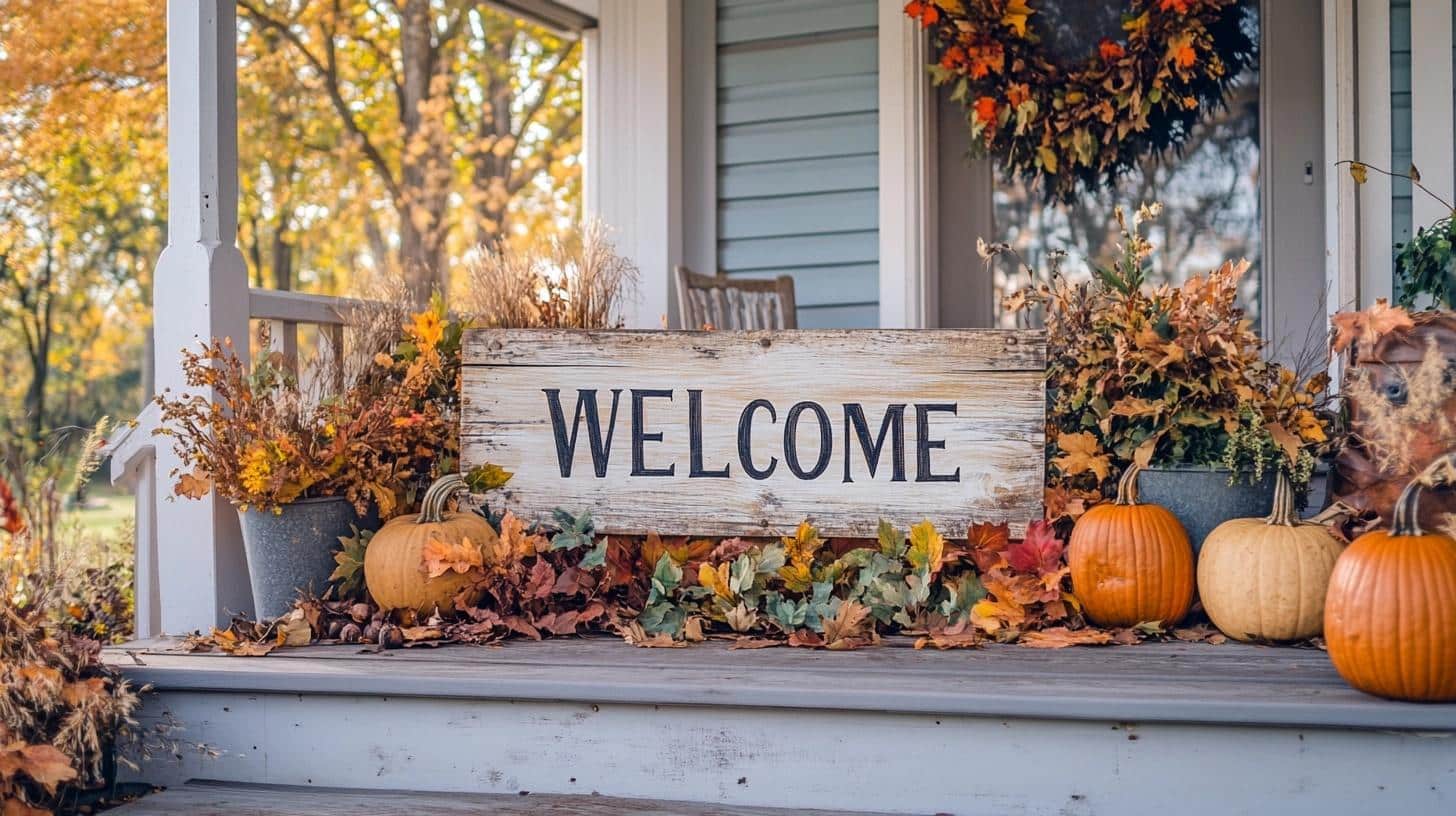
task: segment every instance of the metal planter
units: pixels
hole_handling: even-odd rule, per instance
[[[1181,466],[1147,468],[1139,476],[1139,493],[1141,502],[1160,505],[1168,509],[1179,519],[1188,535],[1196,556],[1208,534],[1221,523],[1230,519],[1267,516],[1271,510],[1275,484],[1274,472],[1268,472],[1261,481],[1251,484],[1244,477],[1236,484],[1229,484],[1231,471],[1221,468]]]
[[[239,512],[256,616],[260,620],[275,618],[288,612],[302,591],[322,593],[335,566],[333,555],[340,536],[351,534],[351,524],[364,527],[368,522],[359,516],[350,502],[342,497],[323,497],[296,501],[282,507],[280,512],[252,510]]]

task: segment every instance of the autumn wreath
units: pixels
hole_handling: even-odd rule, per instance
[[[1064,31],[1041,31],[1038,17],[1059,7],[1050,3],[1041,12],[1024,0],[911,0],[904,11],[930,31],[938,62],[929,67],[935,84],[952,86],[952,98],[964,104],[976,154],[999,158],[1008,178],[1019,176],[1051,200],[1071,201],[1079,190],[1108,185],[1147,155],[1180,150],[1195,123],[1210,109],[1223,104],[1226,89],[1255,56],[1255,46],[1245,26],[1245,0],[1127,0],[1117,37],[1102,37],[1092,52],[1063,59],[1047,40]]]

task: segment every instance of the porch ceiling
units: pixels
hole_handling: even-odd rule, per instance
[[[852,652],[813,652],[794,649],[732,650],[717,641],[680,650],[635,649],[609,637],[511,643],[502,647],[451,646],[366,653],[357,646],[323,646],[276,652],[265,658],[238,658],[215,653],[185,654],[170,650],[175,641],[153,641],[109,649],[106,657],[136,683],[149,683],[164,691],[241,691],[444,698],[833,710],[1124,722],[1204,723],[1254,726],[1456,731],[1456,704],[1426,705],[1385,701],[1358,693],[1342,682],[1321,650],[1232,645],[1169,643],[1098,649],[1035,650],[1009,645],[946,653],[913,650],[909,638],[890,639],[885,647]]]

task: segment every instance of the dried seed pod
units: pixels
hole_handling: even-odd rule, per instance
[[[327,635],[327,639],[338,639],[345,623],[342,619],[334,619],[328,624]]]
[[[363,638],[363,631],[357,623],[351,622],[343,625],[338,635],[339,639],[346,643],[355,643],[360,642]]]
[[[349,616],[356,622],[361,624],[369,620],[374,610],[368,604],[362,603],[355,603],[349,609]]]
[[[374,642],[378,640],[383,624],[377,620],[369,623],[364,629],[362,634],[365,641]]]

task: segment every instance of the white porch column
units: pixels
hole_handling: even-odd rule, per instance
[[[637,304],[628,311],[629,328],[660,328],[670,312],[671,270],[683,261],[682,84],[682,0],[600,0],[599,28],[586,37],[587,114],[585,120],[586,168],[586,210],[611,228],[619,251],[638,265],[641,275]]]
[[[178,351],[213,337],[231,337],[239,354],[248,354],[248,297],[246,264],[236,245],[237,179],[235,0],[168,0],[168,108],[169,186],[168,242],[154,273],[155,372],[158,391],[185,389]],[[236,510],[227,502],[213,495],[201,500],[162,500],[156,506],[157,550],[156,558],[161,630],[174,634],[207,628],[223,620],[228,611],[252,612],[252,605]],[[159,440],[156,461],[160,494],[170,495],[170,473],[178,463],[167,439]]]

